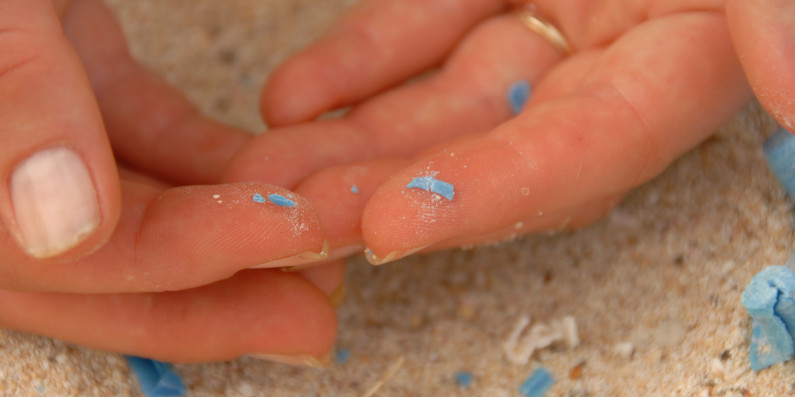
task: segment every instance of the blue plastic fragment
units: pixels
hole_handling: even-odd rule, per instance
[[[542,397],[551,387],[554,384],[555,380],[545,368],[539,367],[534,372],[519,388],[520,393],[526,397]]]
[[[462,388],[466,388],[470,387],[473,379],[473,375],[471,373],[464,371],[457,371],[454,376],[455,376],[456,383]]]
[[[359,193],[359,190],[357,185],[353,185],[350,190],[352,193],[357,194]]]
[[[259,203],[265,203],[266,201],[266,200],[261,194],[257,193],[253,195],[253,201]]]
[[[514,115],[518,115],[522,110],[524,106],[531,94],[531,88],[529,82],[525,80],[521,80],[512,84],[509,89],[507,95],[507,99]]]
[[[271,194],[268,196],[268,200],[272,202],[272,203],[280,206],[291,207],[295,207],[296,203],[294,201],[287,198],[281,195],[277,194]]]
[[[751,368],[756,371],[763,369],[775,364],[789,360],[795,353],[794,333],[795,327],[795,298],[793,294],[795,290],[795,273],[786,266],[770,266],[756,274],[744,291],[741,297],[741,301],[752,319],[752,330],[750,352]]]
[[[413,180],[406,185],[406,188],[417,188],[438,194],[451,202],[455,194],[453,184],[436,179],[434,175],[429,175],[427,176],[414,178]]]
[[[779,128],[763,145],[764,152],[766,156],[769,167],[790,196],[795,198],[795,137],[790,132],[783,128]]]
[[[347,349],[341,348],[343,349],[338,349],[334,354],[334,358],[337,363],[340,364],[345,364],[345,362],[347,362],[350,357],[351,353],[349,349]]]
[[[146,397],[173,397],[186,395],[186,389],[180,377],[174,372],[170,364],[144,358],[133,356],[125,356],[130,367],[133,371],[139,383],[141,391]]]

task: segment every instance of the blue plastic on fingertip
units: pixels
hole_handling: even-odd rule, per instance
[[[518,115],[522,110],[524,106],[530,97],[531,93],[531,88],[529,82],[525,80],[521,80],[513,83],[510,87],[507,94],[507,99],[514,115]]]
[[[359,193],[359,189],[357,185],[353,185],[350,190],[352,193],[357,194]]]
[[[146,397],[177,397],[186,395],[186,389],[181,379],[173,370],[170,364],[149,359],[133,356],[124,356],[135,375],[139,383],[141,391]]]
[[[471,386],[473,380],[473,376],[470,372],[462,371],[458,371],[454,374],[456,382],[458,386],[463,388],[467,388]]]
[[[257,193],[253,195],[252,199],[254,202],[261,203],[266,203],[266,200],[261,194]]]
[[[768,138],[763,147],[769,167],[773,173],[791,197],[795,198],[795,136],[784,128],[779,128],[773,135]]]
[[[406,185],[406,188],[417,188],[440,195],[450,201],[452,201],[454,197],[454,187],[452,184],[436,179],[434,175],[429,175],[427,176],[414,178],[413,180]]]
[[[793,294],[795,290],[795,273],[789,268],[785,266],[770,266],[757,273],[743,292],[741,300],[752,320],[752,330],[750,352],[751,369],[757,371],[788,360],[795,354],[795,347],[793,330],[795,330],[795,298]]]
[[[268,196],[268,200],[274,204],[281,206],[290,207],[295,207],[296,203],[294,201],[287,198],[281,195],[277,194],[271,194]]]
[[[522,395],[526,397],[542,397],[551,387],[554,384],[555,380],[545,368],[540,367],[520,386],[519,390]]]

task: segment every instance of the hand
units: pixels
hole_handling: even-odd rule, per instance
[[[323,250],[324,238],[318,215],[307,200],[284,189],[259,183],[217,184],[225,162],[249,140],[248,135],[202,118],[178,93],[131,59],[122,35],[110,12],[100,0],[10,0],[0,2],[0,127],[3,143],[0,153],[0,172],[7,183],[0,187],[0,325],[102,349],[175,361],[203,361],[233,358],[242,354],[278,355],[277,360],[311,364],[331,349],[336,330],[336,319],[327,295],[338,289],[343,273],[342,263],[291,273],[275,269],[240,271],[258,265],[268,267],[302,263]],[[291,197],[296,207],[253,202],[255,192],[265,196],[275,193]]]
[[[373,262],[382,263],[421,250],[484,243],[522,234],[576,227],[592,222],[614,207],[629,190],[657,176],[675,159],[713,133],[746,103],[751,95],[733,49],[721,3],[692,0],[686,2],[551,0],[536,0],[537,10],[561,30],[574,50],[568,57],[519,22],[505,0],[426,1],[422,0],[370,0],[359,5],[330,32],[276,69],[263,94],[262,111],[271,125],[284,127],[259,137],[231,160],[225,177],[234,180],[256,180],[292,187],[308,197],[326,191],[326,203],[346,203],[337,214],[319,210],[333,248],[367,246]],[[513,82],[529,80],[533,94],[519,116],[513,118],[505,95]],[[431,175],[454,186],[453,199],[406,186],[415,178]],[[309,122],[326,110],[353,105],[349,113],[340,119]],[[285,171],[255,164],[264,160],[300,164]],[[438,66],[440,70],[406,84],[401,83]],[[346,191],[357,183],[359,196]]]

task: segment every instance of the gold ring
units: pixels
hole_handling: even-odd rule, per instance
[[[551,44],[558,50],[565,55],[570,55],[572,52],[571,47],[568,42],[559,30],[551,23],[540,18],[537,13],[533,4],[525,4],[524,6],[517,8],[515,12],[522,24],[539,35],[544,39]]]

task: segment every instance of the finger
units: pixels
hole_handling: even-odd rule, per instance
[[[361,214],[373,192],[393,174],[410,163],[408,159],[380,159],[338,166],[325,169],[309,177],[296,187],[295,192],[310,201],[316,210],[328,241],[330,259],[343,258],[354,253],[360,253],[365,249],[361,231]]]
[[[439,74],[417,83],[392,90],[361,105],[344,118],[304,124],[273,130],[259,136],[233,159],[225,173],[225,180],[256,180],[289,187],[316,171],[337,164],[382,157],[409,157],[428,147],[460,136],[489,130],[513,116],[506,94],[510,86],[518,81],[527,80],[532,86],[562,59],[558,51],[541,37],[526,28],[512,14],[492,18],[478,26],[459,47]],[[290,168],[269,166],[271,162],[278,164],[292,164]]]
[[[340,306],[344,298],[345,261],[338,259],[329,261],[320,265],[298,270],[293,273],[312,284],[328,296],[329,300],[334,307]]]
[[[756,96],[761,103],[780,124],[791,132],[795,131],[795,75],[795,10],[795,3],[784,0],[770,0],[754,2],[730,0],[726,2],[726,14],[734,44],[747,77]]]
[[[364,211],[362,229],[366,244],[378,258],[398,258],[406,253],[455,237],[484,234],[507,227],[534,214],[551,212],[626,191],[656,176],[676,157],[706,137],[732,116],[748,99],[749,93],[729,40],[723,16],[715,13],[691,13],[653,20],[639,26],[620,39],[599,58],[576,90],[569,95],[536,106],[498,128],[478,142],[448,148],[448,152],[432,155],[399,172],[376,192]],[[429,176],[453,184],[454,191],[449,200],[439,194],[406,187],[414,178]]]
[[[476,22],[503,9],[503,0],[472,0],[442,1],[406,0],[402,1],[374,0],[359,4],[330,31],[314,43],[288,60],[272,72],[262,96],[261,109],[269,125],[280,126],[309,120],[328,110],[354,103],[402,81],[440,62],[453,46]]]
[[[98,349],[176,362],[201,362],[233,359],[241,355],[277,355],[282,361],[315,365],[332,347],[336,332],[336,322],[334,312],[326,296],[306,281],[295,275],[275,269],[242,272],[229,279],[195,289],[162,293],[107,295],[86,295],[0,291],[0,327],[39,334]]]
[[[30,256],[42,258],[58,255],[68,251],[75,256],[84,255],[99,246],[111,233],[119,211],[119,190],[114,163],[94,97],[79,61],[69,43],[63,39],[57,15],[50,0],[13,0],[0,3],[0,122],[0,136],[4,143],[0,156],[0,178],[8,183],[0,187],[0,217],[8,232],[12,234]]]
[[[243,269],[254,267],[283,267],[323,259],[326,255],[323,231],[316,213],[307,200],[286,190],[262,184],[248,183],[208,186],[190,186],[158,191],[141,184],[125,182],[123,186],[125,201],[119,224],[111,238],[101,249],[82,259],[68,262],[31,260],[15,247],[7,233],[0,234],[0,254],[4,259],[4,266],[0,271],[0,286],[9,289],[86,293],[170,291],[195,287],[226,278]],[[277,194],[292,201],[292,206],[279,205],[282,201],[270,201],[270,194]]]
[[[74,0],[64,15],[64,31],[75,47],[88,72],[102,112],[115,153],[118,159],[139,170],[182,184],[216,183],[221,171],[230,158],[250,138],[245,132],[224,126],[201,115],[179,92],[143,66],[133,60],[129,53],[124,37],[113,15],[101,0]]]

